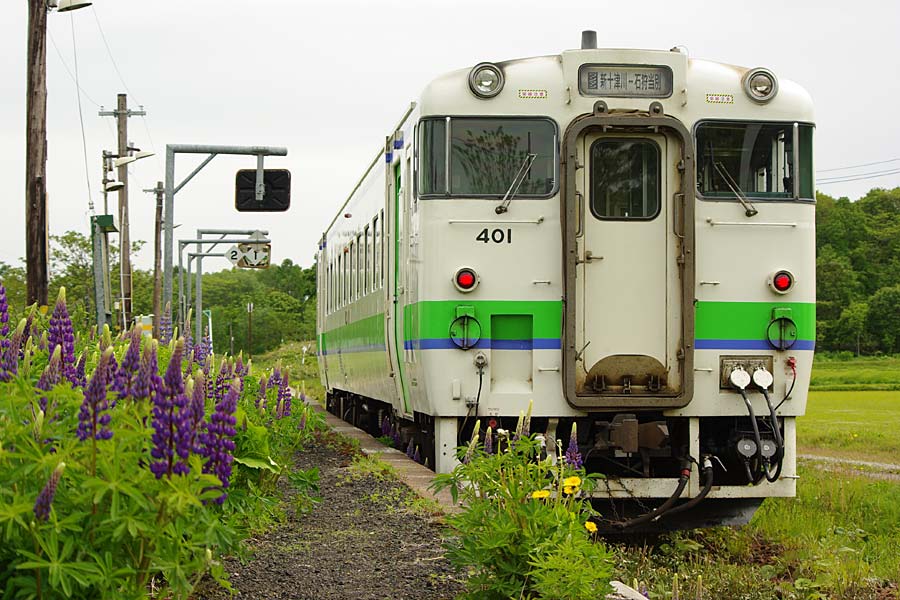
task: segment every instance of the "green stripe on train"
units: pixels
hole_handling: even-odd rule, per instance
[[[719,302],[703,301],[696,304],[695,328],[695,339],[766,340],[766,327],[773,318],[773,309],[778,308],[790,308],[790,317],[796,322],[799,340],[815,340],[815,304],[795,302]]]
[[[404,340],[431,339],[444,339],[449,337],[449,325],[456,317],[458,307],[472,307],[482,326],[482,338],[511,340],[536,338],[559,339],[562,334],[562,301],[423,301],[404,307]],[[792,302],[718,302],[702,301],[696,303],[695,338],[700,339],[765,340],[766,325],[772,320],[774,308],[789,308],[798,328],[798,340],[815,340],[815,304]],[[367,346],[384,342],[384,314],[380,313],[326,332],[322,340],[322,348],[334,345],[340,340],[351,346]],[[529,331],[529,320],[506,321],[502,330],[493,332],[490,315],[534,315]]]

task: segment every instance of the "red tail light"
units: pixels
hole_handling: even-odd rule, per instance
[[[782,294],[788,292],[793,286],[795,282],[793,275],[789,272],[785,270],[780,270],[773,274],[770,280],[770,284],[774,291]]]
[[[454,284],[460,291],[467,292],[472,291],[477,285],[479,280],[477,275],[473,269],[465,267],[458,270],[454,277]]]

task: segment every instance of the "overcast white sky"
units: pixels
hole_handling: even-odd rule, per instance
[[[139,148],[155,150],[158,156],[135,163],[131,171],[131,238],[149,241],[135,262],[143,269],[152,265],[153,196],[140,191],[164,179],[164,150],[167,143],[287,146],[289,157],[268,160],[267,166],[292,170],[292,209],[281,215],[242,215],[233,211],[234,170],[255,167],[253,157],[218,157],[176,197],[176,239],[192,237],[197,228],[269,228],[275,262],[287,257],[304,266],[312,263],[318,237],[406,107],[428,81],[441,73],[483,61],[556,53],[579,45],[581,29],[597,29],[600,46],[667,49],[679,43],[693,56],[746,66],[766,66],[808,88],[817,106],[816,170],[900,158],[900,122],[893,113],[900,91],[900,2],[880,0],[834,1],[811,0],[699,1],[644,0],[640,2],[576,1],[405,0],[307,2],[300,0],[95,0],[92,8],[48,16],[48,181],[51,234],[73,229],[88,233],[88,194],[74,79],[73,24],[77,48],[91,195],[100,212],[100,152],[116,148],[115,119],[97,116],[98,104],[114,108],[117,93],[129,91],[131,105],[143,104],[149,116],[129,119],[130,138]],[[18,265],[24,255],[24,157],[27,2],[6,0],[0,18],[0,171],[4,226],[0,241],[0,261]],[[819,187],[824,192],[856,198],[872,187],[900,186],[900,173],[877,178]],[[185,177],[201,157],[179,156],[176,179]],[[821,176],[900,169],[899,161]],[[124,81],[118,76],[100,34],[99,21]],[[207,270],[230,267],[224,260],[206,265]]]

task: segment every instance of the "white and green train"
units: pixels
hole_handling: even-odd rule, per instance
[[[375,432],[386,418],[420,449],[422,460],[440,473],[453,469],[457,444],[468,438],[476,418],[494,429],[512,429],[519,414],[533,399],[532,432],[543,433],[549,446],[568,439],[574,422],[587,469],[606,474],[604,515],[622,527],[699,525],[746,520],[764,497],[796,494],[796,417],[804,414],[815,340],[815,204],[812,146],[814,118],[810,97],[801,87],[763,68],[747,68],[693,59],[680,50],[597,49],[593,32],[584,32],[582,48],[555,55],[479,64],[433,80],[400,120],[323,235],[318,252],[318,359],[330,410]]]

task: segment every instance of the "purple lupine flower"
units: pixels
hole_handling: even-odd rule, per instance
[[[267,399],[266,395],[267,389],[267,381],[265,377],[261,377],[259,384],[259,390],[256,398],[255,405],[257,409],[266,410],[267,406]]]
[[[185,423],[184,430],[187,435],[187,441],[179,446],[179,456],[186,461],[190,452],[202,454],[203,448],[200,441],[205,413],[205,399],[203,374],[198,373],[192,382],[192,388],[189,395],[190,401],[186,408]]]
[[[6,352],[11,345],[10,341],[8,337],[10,331],[9,324],[9,308],[6,290],[1,281],[0,284],[0,352]]]
[[[35,502],[33,509],[35,517],[38,521],[45,522],[49,519],[51,507],[62,474],[65,467],[65,462],[60,462],[51,474],[46,484],[39,494]]]
[[[566,463],[573,468],[580,469],[583,465],[583,460],[579,449],[577,437],[577,424],[573,422],[569,443],[564,458]]]
[[[39,390],[46,392],[50,390],[61,381],[61,347],[57,345],[47,365],[35,386]],[[40,410],[46,413],[47,409],[48,399],[46,395],[42,395],[39,399],[39,404]]]
[[[75,367],[73,384],[75,387],[84,388],[87,383],[85,368],[86,370],[86,358],[87,350],[84,350],[79,357]]]
[[[273,368],[272,372],[268,380],[268,384],[267,384],[269,388],[276,387],[281,384],[281,374],[280,365],[276,364]]]
[[[229,487],[229,482],[232,470],[233,454],[235,447],[234,441],[236,420],[234,414],[237,408],[238,394],[238,387],[233,381],[222,400],[216,404],[215,409],[205,427],[206,431],[201,436],[206,461],[203,467],[203,473],[214,474],[219,478],[223,490]],[[222,495],[214,501],[219,504],[223,503],[228,494],[223,491]]]
[[[104,351],[87,387],[84,391],[84,399],[79,412],[79,425],[76,433],[79,440],[84,441],[90,438],[98,440],[110,439],[113,435],[112,431],[108,427],[111,417],[107,411],[110,407],[110,403],[107,397],[107,387],[109,375],[108,365],[112,357],[113,349],[109,347]]]
[[[134,400],[146,399],[150,398],[154,391],[160,388],[162,380],[158,374],[157,349],[157,342],[151,339],[145,346],[142,355],[140,368],[134,381],[132,396]]]
[[[112,387],[113,391],[117,392],[119,399],[123,399],[133,394],[135,381],[141,366],[141,355],[140,350],[142,331],[135,326],[130,333],[130,343],[121,363],[114,377]]]
[[[390,436],[391,435],[393,442],[394,447],[398,449],[402,446],[402,440],[399,427],[396,423],[393,423]]]
[[[414,440],[412,437],[409,441],[406,451],[406,455],[410,458],[413,458],[414,452],[417,448],[414,444]]]
[[[247,370],[243,361],[242,353],[241,351],[237,357],[236,356],[234,367],[234,373],[235,377],[243,378],[248,374],[248,370]]]
[[[194,348],[194,362],[201,366],[206,366],[209,357],[211,344],[209,337],[208,327],[204,329],[204,333],[199,342]]]
[[[62,371],[64,376],[74,383],[75,365],[75,340],[73,326],[67,309],[65,291],[65,287],[60,287],[58,298],[50,319],[50,324],[47,334],[48,351],[52,354],[57,345],[62,345]]]
[[[307,412],[305,408],[304,407],[298,426],[298,430],[302,431],[306,429],[307,423]]]
[[[27,341],[32,336],[32,328],[36,307],[35,305],[32,305],[31,309],[25,319],[24,328],[20,339],[19,340],[18,344],[13,343],[11,347],[17,349],[20,359],[24,357],[24,346]]]
[[[291,416],[291,410],[292,394],[289,385],[289,375],[288,371],[285,371],[282,377],[278,390],[276,414],[276,418],[281,418]]]
[[[381,426],[381,433],[382,437],[386,437],[390,436],[392,428],[391,422],[388,416],[385,415],[382,421]]]
[[[8,381],[17,374],[19,360],[24,356],[24,350],[19,349],[23,348],[22,341],[27,323],[27,319],[22,319],[11,336],[10,345],[4,352],[0,353],[0,381]]]
[[[492,429],[489,425],[485,433],[485,438],[483,448],[485,454],[489,455],[493,453],[493,438]]]
[[[214,398],[217,402],[222,400],[230,384],[234,377],[233,366],[229,361],[223,359],[211,390],[210,397]],[[239,379],[239,394],[243,387],[243,381]]]
[[[152,425],[154,432],[151,439],[154,445],[150,454],[156,460],[150,464],[150,469],[159,480],[165,475],[170,477],[174,474],[186,474],[190,471],[188,465],[177,458],[182,455],[188,440],[185,421],[186,412],[181,414],[188,402],[184,389],[181,367],[184,348],[184,340],[178,340],[161,384],[153,395]]]
[[[163,315],[160,316],[159,329],[159,341],[163,344],[168,344],[171,340],[173,332],[173,325],[172,318],[171,303],[167,301]]]
[[[422,458],[421,458],[419,446],[417,445],[413,454],[412,459],[416,462],[421,464],[422,462]]]

